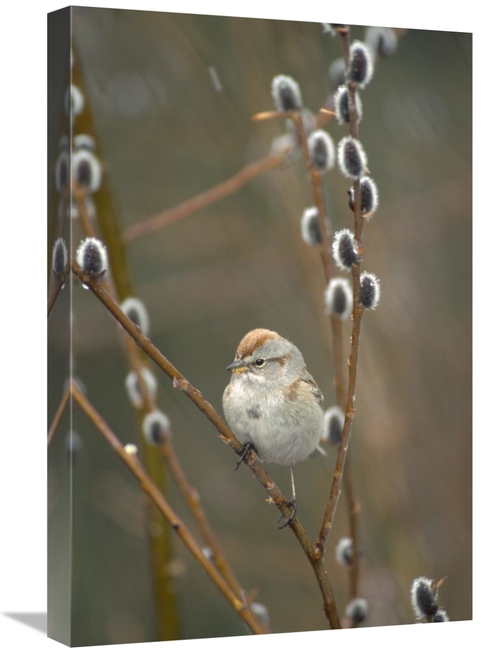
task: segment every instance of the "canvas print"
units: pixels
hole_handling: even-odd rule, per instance
[[[471,414],[472,34],[408,29],[403,25],[357,25],[73,7],[48,15],[48,517],[48,636],[71,646],[81,646],[329,630],[334,645],[336,630],[401,625],[443,629],[435,623],[472,619],[472,418]]]

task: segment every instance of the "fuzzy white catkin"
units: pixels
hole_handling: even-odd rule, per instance
[[[126,376],[125,384],[128,396],[131,403],[135,408],[142,408],[144,403],[139,387],[136,373],[132,371]],[[141,371],[141,374],[146,386],[150,398],[153,402],[156,398],[157,386],[157,381],[155,376],[148,368],[144,367]]]
[[[397,48],[398,43],[396,35],[393,29],[384,27],[367,27],[365,34],[365,43],[370,48],[373,53],[379,53],[383,56],[390,56],[394,54]]]
[[[358,40],[354,40],[350,46],[349,53],[348,78],[352,81],[357,83],[360,88],[364,88],[372,79],[374,70],[372,50],[366,46],[366,44]]]
[[[367,165],[367,157],[363,147],[360,141],[349,136],[342,138],[338,145],[338,161],[340,169],[343,175],[350,179],[356,179],[363,175]]]
[[[321,244],[321,233],[319,221],[318,209],[314,206],[306,209],[304,211],[301,218],[301,235],[305,243],[312,246]]]
[[[302,107],[302,99],[299,85],[292,77],[284,75],[278,75],[273,78],[271,88],[271,93],[277,110],[285,112],[295,110],[300,110]]]
[[[353,303],[352,298],[352,290],[348,280],[340,277],[335,277],[330,280],[325,291],[325,304],[326,312],[338,316],[340,319],[345,320],[351,315]]]
[[[362,622],[366,617],[368,612],[368,601],[363,598],[355,598],[347,605],[345,611],[348,618],[354,623],[358,624]]]
[[[65,271],[67,266],[68,260],[68,253],[66,245],[64,239],[60,236],[55,242],[53,247],[52,254],[52,270],[55,276],[61,276]]]
[[[93,276],[102,275],[108,268],[108,260],[106,248],[102,242],[96,238],[92,237],[88,237],[81,242],[76,253],[76,260],[80,268],[87,274]]]
[[[338,88],[333,97],[333,103],[337,121],[341,124],[349,123],[350,121],[348,90],[347,85],[343,85]],[[361,121],[362,115],[362,104],[359,93],[355,92],[354,97],[354,105],[356,110],[357,122]]]
[[[436,585],[432,579],[423,576],[414,579],[411,586],[410,595],[411,603],[416,617],[419,618],[426,616],[430,616],[437,608],[438,589]]]
[[[146,308],[144,304],[140,299],[133,297],[126,298],[121,305],[122,310],[129,318],[129,319],[135,323],[144,335],[148,335],[149,331],[149,316]]]
[[[369,219],[373,216],[378,207],[379,200],[378,189],[373,179],[367,176],[361,176],[360,181],[361,207],[361,212],[364,218]],[[350,192],[351,197],[354,198],[354,188],[352,188]]]
[[[335,161],[335,150],[333,141],[330,135],[324,130],[318,129],[313,131],[308,138],[308,147],[310,159],[314,169],[321,172],[325,172],[333,168]]]
[[[380,281],[373,273],[363,272],[360,277],[360,281],[359,302],[365,309],[372,310],[378,306],[380,299]]]
[[[93,152],[83,148],[74,152],[72,159],[72,172],[75,182],[86,188],[90,193],[94,193],[99,190],[101,184],[102,174],[102,170],[100,162]]]
[[[155,445],[159,444],[163,436],[170,432],[170,421],[166,414],[159,410],[154,410],[146,415],[143,421],[143,432],[146,439],[150,444]]]
[[[68,150],[63,147],[58,156],[55,167],[55,179],[56,189],[59,194],[67,190],[69,182],[70,160],[69,154]]]
[[[336,549],[336,558],[337,562],[341,565],[350,565],[352,561],[353,552],[352,539],[349,537],[344,537],[339,540]]]
[[[340,230],[335,233],[332,245],[332,255],[338,267],[343,270],[349,270],[359,261],[357,244],[352,233],[349,229],[345,228]]]
[[[331,442],[333,444],[339,444],[340,442],[345,419],[344,411],[338,406],[332,406],[325,411],[324,416],[324,431],[323,436],[324,440]]]

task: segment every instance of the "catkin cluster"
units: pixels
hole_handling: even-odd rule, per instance
[[[357,210],[362,220],[370,220],[377,210],[379,202],[378,189],[367,168],[368,161],[366,153],[357,135],[358,126],[364,112],[360,94],[372,79],[376,54],[392,54],[395,48],[392,30],[368,28],[365,42],[355,40],[350,44],[348,61],[342,60],[342,75],[336,77],[336,89],[330,102],[339,125],[349,127],[350,133],[340,139],[336,148],[331,135],[311,122],[309,110],[304,107],[302,95],[298,82],[290,76],[281,74],[274,77],[271,86],[271,93],[277,111],[291,115],[290,123],[294,125],[301,124],[307,143],[308,163],[313,174],[322,178],[335,167],[336,161],[342,175],[352,182],[348,192],[348,205],[353,212]],[[360,247],[353,232],[346,227],[336,231],[328,246],[339,273],[350,272],[361,265]],[[347,320],[353,313],[353,293],[350,281],[339,274],[329,278],[324,295],[326,312],[340,320]],[[331,226],[328,216],[320,216],[319,207],[315,205],[303,209],[300,220],[301,236],[308,246],[324,247],[324,233],[330,240]],[[358,303],[364,310],[377,308],[380,296],[380,283],[375,274],[363,271],[359,277]],[[325,411],[323,440],[339,443],[344,419],[342,411],[337,405]],[[337,29],[346,27],[330,24],[323,24],[323,32],[334,37]],[[321,224],[322,218],[326,224]]]

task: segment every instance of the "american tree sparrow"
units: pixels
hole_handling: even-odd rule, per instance
[[[231,379],[223,395],[223,409],[228,424],[243,445],[238,466],[253,448],[260,460],[290,467],[292,488],[292,497],[288,504],[292,509],[291,515],[280,528],[293,523],[296,511],[296,500],[293,467],[295,463],[305,460],[316,451],[325,454],[318,443],[323,429],[322,394],[313,378],[307,370],[303,356],[296,346],[276,333],[266,329],[254,329],[244,336],[237,349],[235,359],[227,368],[231,373]]]

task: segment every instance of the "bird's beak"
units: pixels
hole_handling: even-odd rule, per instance
[[[246,371],[247,367],[247,365],[240,360],[236,359],[229,365],[228,365],[226,369],[236,374],[240,374],[245,371]]]

